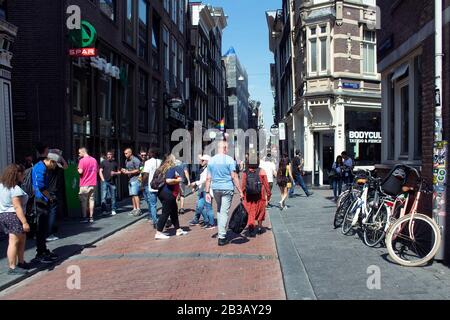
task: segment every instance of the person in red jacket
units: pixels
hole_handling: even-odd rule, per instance
[[[271,192],[266,172],[263,169],[259,168],[259,162],[254,164],[249,164],[247,169],[242,176],[242,184],[244,196],[243,204],[248,214],[247,233],[249,237],[255,237],[256,233],[261,234],[263,233],[262,224],[265,219],[266,211],[266,207],[270,200],[271,196]],[[261,188],[260,194],[249,194],[248,190],[247,179],[250,174],[255,174],[259,174],[259,181]],[[255,225],[255,221],[257,221],[258,225],[256,229]]]

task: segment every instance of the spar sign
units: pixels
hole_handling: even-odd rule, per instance
[[[97,56],[97,51],[95,47],[95,43],[97,39],[97,33],[94,27],[87,21],[81,19],[81,10],[77,5],[72,5],[67,7],[66,13],[69,15],[66,21],[66,25],[69,31],[69,38],[73,46],[69,51],[69,55],[73,57],[93,57]]]
[[[349,131],[349,142],[352,143],[382,143],[381,132],[360,131]]]

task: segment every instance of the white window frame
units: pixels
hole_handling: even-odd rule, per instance
[[[363,26],[362,25],[361,30],[361,69],[363,74],[366,75],[377,75],[377,57],[376,32],[371,30],[369,30]],[[366,70],[367,64],[371,61],[368,61],[368,56],[366,56],[366,52],[365,48],[371,46],[373,46],[373,53],[374,51],[373,58],[373,72],[368,71]],[[370,32],[374,35],[373,40],[370,40],[365,38],[365,34],[366,32]]]
[[[307,35],[308,39],[307,43],[308,61],[308,76],[314,76],[325,75],[329,72],[330,68],[330,38],[331,40],[329,24],[320,24],[307,27]],[[315,53],[316,61],[316,69],[314,72],[312,69],[312,46],[311,44],[314,40],[316,43],[316,55]],[[325,69],[322,68],[322,51],[325,50],[326,65]],[[320,31],[322,27],[326,27],[326,32],[324,33]],[[323,47],[322,41],[325,40],[325,49]],[[316,30],[315,34],[311,34],[313,29]]]

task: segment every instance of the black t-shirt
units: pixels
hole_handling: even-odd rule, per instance
[[[105,160],[101,163],[100,168],[103,169],[103,175],[106,182],[113,184],[115,184],[116,176],[111,176],[111,172],[113,171],[117,172],[118,170],[118,164],[115,160],[109,161],[111,160]]]
[[[301,172],[299,168],[299,167],[301,164],[301,158],[297,156],[293,158],[292,166],[293,174],[298,175],[296,174],[300,174]]]

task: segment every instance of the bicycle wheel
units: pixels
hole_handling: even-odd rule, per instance
[[[345,190],[347,191],[342,192],[339,196],[336,203],[338,209],[343,203],[344,203],[348,196],[349,198],[350,194],[350,190]]]
[[[339,228],[342,224],[344,217],[345,213],[349,206],[352,202],[352,199],[350,195],[344,199],[344,201],[343,199],[341,205],[337,208],[334,219],[334,225],[335,229]]]
[[[341,229],[342,234],[347,235],[352,228],[353,220],[354,218],[359,205],[359,201],[356,198],[348,208],[345,213],[342,224]]]
[[[389,229],[386,236],[386,244],[390,256],[394,261],[403,266],[422,266],[432,259],[435,255],[441,243],[441,235],[439,227],[434,220],[423,214],[416,214],[412,217],[408,214],[395,222]]]
[[[385,205],[381,205],[379,209],[376,211],[372,209],[366,222],[363,226],[364,226],[364,241],[367,246],[372,247],[377,245],[384,239],[385,235],[385,229],[387,221],[388,212]]]

